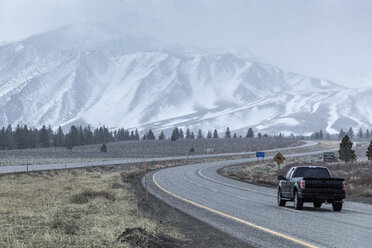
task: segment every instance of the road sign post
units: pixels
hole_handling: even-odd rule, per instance
[[[258,158],[262,158],[262,160],[263,160],[265,156],[265,152],[256,152],[256,157],[258,162]]]
[[[279,151],[274,158],[273,158],[276,163],[277,163],[278,167],[278,172],[280,168],[280,164],[284,162],[285,158]]]

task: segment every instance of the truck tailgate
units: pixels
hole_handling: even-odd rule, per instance
[[[325,189],[342,190],[343,188],[343,179],[333,178],[303,178],[304,181],[305,179],[306,189]]]

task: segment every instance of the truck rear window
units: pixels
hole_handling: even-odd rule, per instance
[[[326,168],[297,168],[294,173],[292,177],[300,177],[317,178],[331,178],[331,176],[329,172]]]

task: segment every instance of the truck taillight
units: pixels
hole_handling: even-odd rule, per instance
[[[346,190],[346,184],[344,180],[343,183],[343,190]]]
[[[300,185],[301,189],[305,189],[305,180],[301,180]]]

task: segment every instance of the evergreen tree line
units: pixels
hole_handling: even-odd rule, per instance
[[[351,139],[353,139],[355,138],[363,140],[364,139],[368,140],[372,138],[372,133],[371,133],[368,128],[364,133],[362,128],[359,129],[358,132],[355,133],[352,127],[351,126],[347,132],[345,132],[342,128],[338,136],[339,139],[343,139],[346,135]]]
[[[122,128],[111,132],[106,126],[99,127],[93,130],[89,126],[85,127],[72,125],[68,132],[64,133],[63,129],[60,127],[54,132],[51,127],[47,127],[44,125],[41,129],[34,128],[30,128],[26,125],[23,126],[17,125],[15,129],[10,125],[7,128],[3,127],[0,132],[0,149],[4,150],[53,147],[66,147],[71,150],[74,146],[97,144],[101,144],[118,141],[140,140],[140,134],[137,129],[132,131]],[[236,133],[232,134],[229,127],[227,127],[225,132],[220,134],[215,128],[213,132],[207,131],[205,134],[200,128],[196,134],[188,128],[184,132],[182,128],[175,127],[170,138],[173,141],[180,139],[202,139],[206,138],[210,139],[223,138],[238,138]],[[156,138],[154,133],[150,128],[141,138],[143,140],[155,140]],[[255,133],[251,127],[246,131],[245,138],[255,138]],[[167,139],[163,131],[162,130],[157,139],[162,140]],[[256,137],[261,138],[269,137],[270,135],[258,133]],[[278,137],[282,137],[281,133]],[[239,138],[242,138],[241,134]]]
[[[311,134],[310,139],[317,139],[321,140],[322,139],[326,139],[330,140],[331,139],[335,139],[342,140],[346,135],[351,139],[370,140],[372,137],[372,133],[367,128],[365,132],[361,127],[356,134],[351,126],[347,132],[345,132],[342,128],[340,131],[338,135],[330,135],[330,134],[326,132],[324,134],[323,130],[320,130],[315,132]],[[303,136],[299,138],[304,138]]]
[[[137,129],[134,131],[130,131],[123,128],[116,130],[113,132],[108,130],[108,128],[104,126],[91,130],[90,126],[85,127],[79,126],[71,126],[69,131],[65,134],[60,126],[55,133],[50,126],[48,127],[44,126],[39,129],[28,128],[27,125],[21,126],[18,124],[14,130],[10,124],[7,128],[3,127],[0,131],[0,149],[5,150],[35,148],[58,147],[66,147],[70,149],[75,146],[95,144],[99,144],[116,141],[133,140],[139,140],[139,134]]]
[[[200,128],[196,134],[188,128],[187,128],[185,133],[182,128],[177,127],[173,129],[171,136],[171,141],[175,141],[179,139],[205,139],[203,138],[211,139],[215,139],[220,138],[220,136],[223,138],[238,138],[237,134],[235,132],[232,136],[232,134],[229,127],[227,127],[225,132],[223,134],[219,134],[217,130],[215,128],[213,132],[211,131],[207,131],[206,135]],[[248,138],[254,138],[255,136],[254,132],[252,128],[249,128],[246,132],[245,137]],[[266,134],[257,133],[257,137],[259,138],[266,137],[270,137]],[[164,134],[165,133],[161,132],[159,139],[163,139],[165,138]],[[240,139],[243,136],[239,136]],[[163,137],[161,138],[160,137],[161,135]]]

